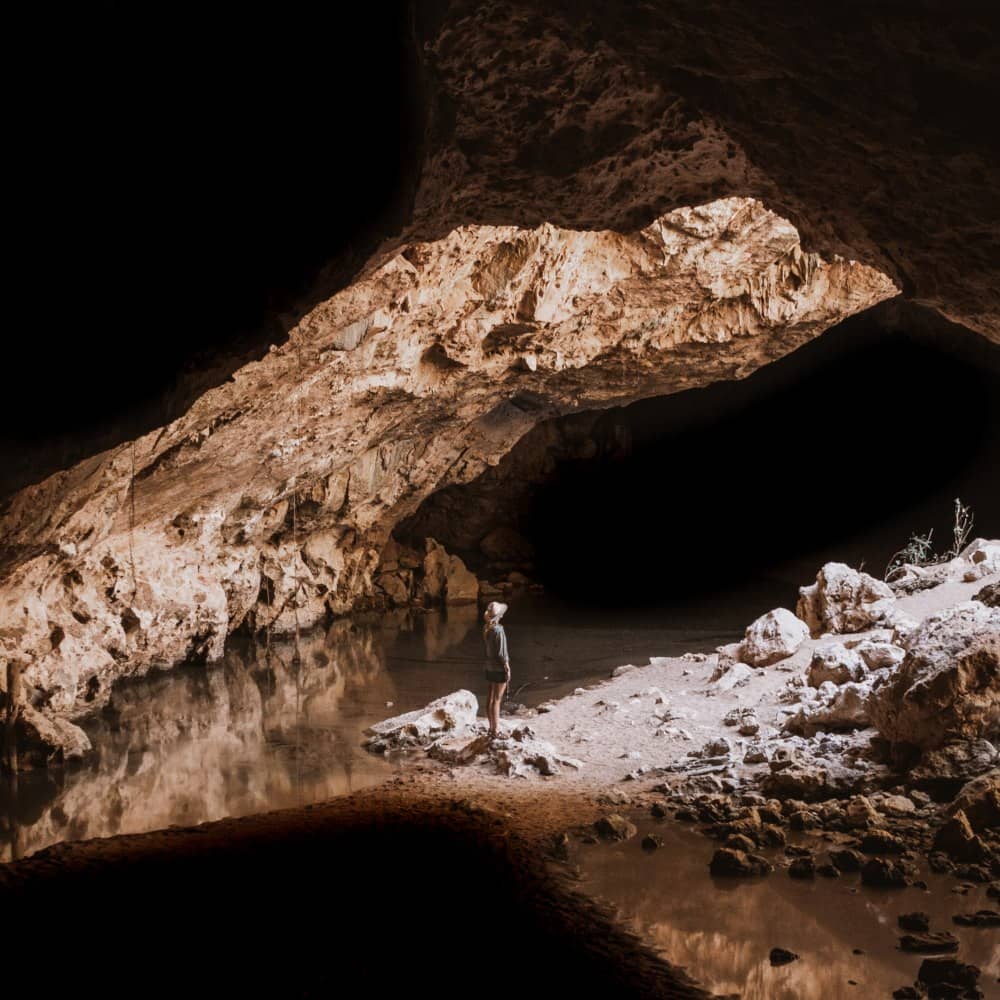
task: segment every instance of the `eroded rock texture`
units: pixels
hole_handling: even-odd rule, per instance
[[[468,1],[428,6],[420,18],[430,99],[426,162],[415,201],[414,228],[424,236],[439,236],[455,225],[478,222],[536,225],[541,221],[581,228],[634,229],[666,210],[732,194],[757,196],[793,220],[810,248],[857,257],[893,276],[910,298],[1000,342],[1000,226],[1000,167],[992,130],[982,128],[984,112],[999,100],[997,34],[983,11],[959,13],[939,0],[880,10],[773,0],[751,5],[725,0],[632,4],[623,2],[479,3]]]
[[[803,253],[794,227],[751,199],[728,199],[670,213],[635,234],[499,227],[463,227],[434,243],[410,244],[304,318],[285,345],[202,397],[181,420],[20,492],[6,507],[2,525],[6,568],[0,607],[2,654],[25,663],[24,684],[34,704],[74,716],[101,705],[113,679],[157,665],[219,657],[226,635],[242,622],[286,632],[375,600],[373,573],[390,530],[436,488],[471,479],[496,462],[539,420],[576,410],[608,406],[746,374],[793,349],[840,319],[896,293],[884,274],[855,262]]]
[[[888,682],[874,692],[868,705],[872,718],[882,734],[893,742],[931,748],[951,740],[971,740],[978,737],[995,738],[1000,729],[1000,611],[988,608],[976,601],[967,601],[927,618],[908,641],[906,654],[899,668]]]

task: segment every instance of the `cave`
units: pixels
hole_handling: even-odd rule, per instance
[[[995,348],[920,308],[890,302],[842,322],[809,345],[737,383],[713,385],[605,410],[561,417],[533,428],[500,462],[474,481],[435,492],[395,532],[400,540],[418,548],[430,535],[484,579],[501,580],[513,570],[570,606],[661,608],[671,616],[688,605],[743,599],[750,608],[787,603],[814,567],[835,558],[866,566],[881,579],[894,553],[914,534],[931,531],[940,544],[949,541],[955,497],[973,509],[977,532],[996,535],[1000,481],[1000,358]]]
[[[402,1],[372,9],[146,19],[142,11],[53,18],[18,37],[30,65],[14,124],[21,225],[0,407],[0,889],[15,988],[94,986],[103,995],[320,996],[468,985],[482,995],[789,998],[988,996],[1000,971],[989,931],[1000,919],[1000,159],[990,116],[1000,98],[1000,34],[991,13],[943,3],[807,5],[784,0]]]

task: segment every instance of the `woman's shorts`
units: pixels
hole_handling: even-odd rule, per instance
[[[493,669],[487,668],[485,672],[486,680],[491,683],[496,683],[500,684],[505,683],[507,679],[505,671],[502,668],[498,669]]]

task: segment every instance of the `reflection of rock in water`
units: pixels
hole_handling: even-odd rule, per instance
[[[440,660],[450,648],[460,645],[465,639],[471,629],[478,623],[479,613],[476,605],[457,605],[448,608],[446,615],[430,615],[425,618],[424,638],[427,660]]]
[[[104,712],[85,724],[97,752],[87,766],[70,773],[13,775],[0,793],[0,813],[7,824],[0,852],[2,861],[28,854],[54,842],[191,824],[327,798],[346,792],[369,776],[381,776],[385,768],[358,749],[366,720],[345,710],[344,702],[364,689],[368,697],[389,701],[395,694],[384,668],[375,629],[340,620],[329,628],[266,644],[232,644],[220,666],[185,668],[119,684]]]
[[[655,856],[636,860],[627,849],[595,849],[582,860],[591,889],[614,903],[636,931],[662,954],[722,995],[738,994],[745,1000],[821,1000],[844,996],[888,996],[894,988],[912,981],[917,967],[897,949],[896,914],[907,904],[891,890],[865,890],[855,895],[856,881],[803,883],[778,870],[768,879],[752,882],[727,883],[711,881],[706,871],[711,848],[692,834],[663,824],[654,828],[666,844]],[[955,898],[932,879],[932,892],[921,896],[920,907],[931,913],[932,927],[950,928]],[[973,931],[962,939],[963,958],[987,970],[1000,962],[1000,953],[986,936]],[[789,947],[801,956],[799,961],[775,968],[768,959],[771,947]],[[974,891],[966,908],[972,910],[987,902]],[[864,950],[863,956],[852,952],[857,946]],[[859,982],[856,988],[847,984],[851,978]]]

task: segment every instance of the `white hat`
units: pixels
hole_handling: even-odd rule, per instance
[[[488,621],[499,621],[508,609],[508,605],[502,602],[492,601],[487,606],[484,613],[484,619]]]

